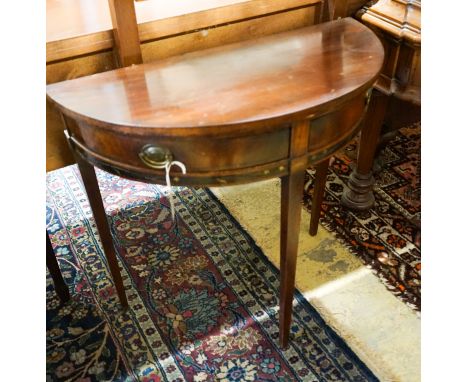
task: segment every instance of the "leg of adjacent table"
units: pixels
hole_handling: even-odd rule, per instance
[[[309,229],[309,234],[314,237],[317,233],[320,215],[321,207],[325,190],[325,187],[329,161],[328,157],[327,159],[319,163],[315,166],[316,170],[314,185],[314,192],[312,201],[311,214],[310,224]]]
[[[341,202],[345,206],[352,209],[363,210],[369,209],[374,203],[373,186],[375,182],[372,172],[374,157],[377,146],[379,142],[381,127],[383,123],[387,106],[389,100],[388,96],[374,89],[372,95],[362,130],[360,139],[357,163],[356,167],[350,176],[348,182],[349,189],[344,191]]]
[[[126,296],[125,291],[116,256],[112,238],[104,207],[95,172],[94,167],[76,155],[75,157],[77,161],[82,179],[96,224],[103,248],[110,270],[120,301],[123,307],[128,307],[128,302]]]
[[[63,278],[52,246],[47,231],[46,232],[46,263],[52,278],[56,292],[62,302],[66,302],[70,299],[70,295],[69,290]]]

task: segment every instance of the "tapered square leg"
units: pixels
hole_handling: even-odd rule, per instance
[[[301,171],[282,178],[281,191],[281,248],[280,271],[280,343],[283,348],[287,346],[291,323],[292,307],[296,269],[296,265],[301,214],[304,179],[305,171]]]
[[[329,158],[315,165],[316,170],[314,186],[314,192],[312,201],[311,214],[310,224],[309,229],[309,234],[314,237],[317,233],[320,215],[321,207],[324,195],[327,174],[329,163]]]
[[[79,157],[79,155],[75,154],[81,176],[87,195],[100,237],[105,255],[107,260],[114,283],[121,303],[124,308],[128,307],[128,302],[126,296],[122,278],[120,272],[110,229],[107,219],[94,167]]]
[[[295,282],[296,266],[301,213],[305,172],[307,165],[307,158],[305,154],[307,153],[309,132],[309,121],[305,120],[293,125],[291,129],[290,148],[290,155],[292,159],[289,166],[289,175],[281,178],[281,214],[280,261],[280,344],[284,349],[288,343],[292,312],[292,306]]]

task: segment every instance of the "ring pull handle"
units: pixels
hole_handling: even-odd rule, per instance
[[[175,165],[179,167],[183,174],[186,174],[186,167],[182,162],[178,161],[173,161],[173,155],[168,149],[157,146],[150,144],[146,144],[142,149],[139,154],[139,156],[143,163],[149,167],[156,169],[164,169],[165,171],[166,185],[168,189],[169,194],[168,196],[170,204],[171,215],[173,220],[175,219],[175,202],[174,200],[175,196],[172,189],[171,185],[170,174],[171,167]]]
[[[150,144],[146,144],[140,151],[139,156],[143,163],[147,166],[151,168],[158,169],[163,169],[167,167],[171,162],[172,164],[173,157],[172,153],[168,149],[158,146]]]

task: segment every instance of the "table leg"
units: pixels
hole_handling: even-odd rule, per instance
[[[321,207],[325,190],[326,179],[329,163],[329,158],[319,163],[315,166],[316,170],[314,186],[314,192],[312,201],[311,214],[310,224],[309,229],[309,234],[314,237],[317,233],[320,215]]]
[[[365,210],[371,208],[374,203],[373,187],[375,182],[372,172],[373,163],[376,149],[380,138],[380,132],[384,119],[389,99],[389,96],[375,89],[373,91],[361,134],[358,153],[357,164],[349,178],[348,183],[349,189],[345,190],[342,197],[341,202],[345,207],[358,210]]]
[[[69,290],[64,280],[62,275],[49,237],[46,230],[46,263],[52,278],[56,292],[62,302],[66,302],[70,299],[70,295]]]
[[[301,171],[281,178],[281,239],[280,280],[280,343],[283,348],[287,346],[290,329],[295,278],[301,213],[303,188],[305,171]]]
[[[95,172],[94,167],[79,157],[79,154],[75,154],[75,158],[77,162],[85,189],[102,243],[103,248],[118,295],[121,303],[124,308],[128,307],[128,302],[126,296],[125,291],[116,256],[112,238],[99,187]]]
[[[289,166],[289,174],[281,179],[281,214],[280,261],[280,309],[279,313],[280,319],[280,344],[284,349],[288,343],[291,320],[297,256],[299,234],[305,171],[307,167],[307,157],[303,154],[307,153],[309,136],[309,121],[305,120],[296,123],[291,127],[290,149],[290,156],[292,159]]]

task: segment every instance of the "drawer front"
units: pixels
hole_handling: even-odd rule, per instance
[[[168,153],[172,159],[184,163],[187,169],[187,173],[198,173],[222,171],[253,167],[283,160],[288,158],[290,129],[286,126],[275,131],[258,135],[224,138],[193,137],[181,138],[174,138],[134,135],[136,136],[127,135],[93,127],[68,119],[67,124],[75,138],[92,151],[104,158],[109,159],[114,162],[119,162],[146,170],[151,168],[151,160],[145,161],[142,157],[151,159],[151,153],[158,149],[162,150]],[[145,157],[145,152],[149,154]]]
[[[354,133],[365,114],[368,101],[367,92],[354,98],[343,105],[337,110],[312,120],[310,125],[309,140],[309,153],[314,157],[321,152],[327,152],[327,149],[347,140],[346,137]]]
[[[137,136],[110,129],[102,129],[64,116],[68,129],[76,148],[93,164],[115,174],[133,179],[158,183],[166,183],[164,165],[166,159],[183,163],[188,171],[184,176],[177,167],[170,171],[174,185],[214,186],[243,183],[287,175],[289,171],[289,163],[294,158],[289,158],[290,125],[282,125],[271,131],[249,136],[221,137],[192,136],[186,137],[159,137],[140,129]],[[348,141],[357,131],[366,109],[366,96],[364,93],[342,105],[336,110],[311,120],[310,125],[308,145],[308,161],[312,165],[331,155]]]

